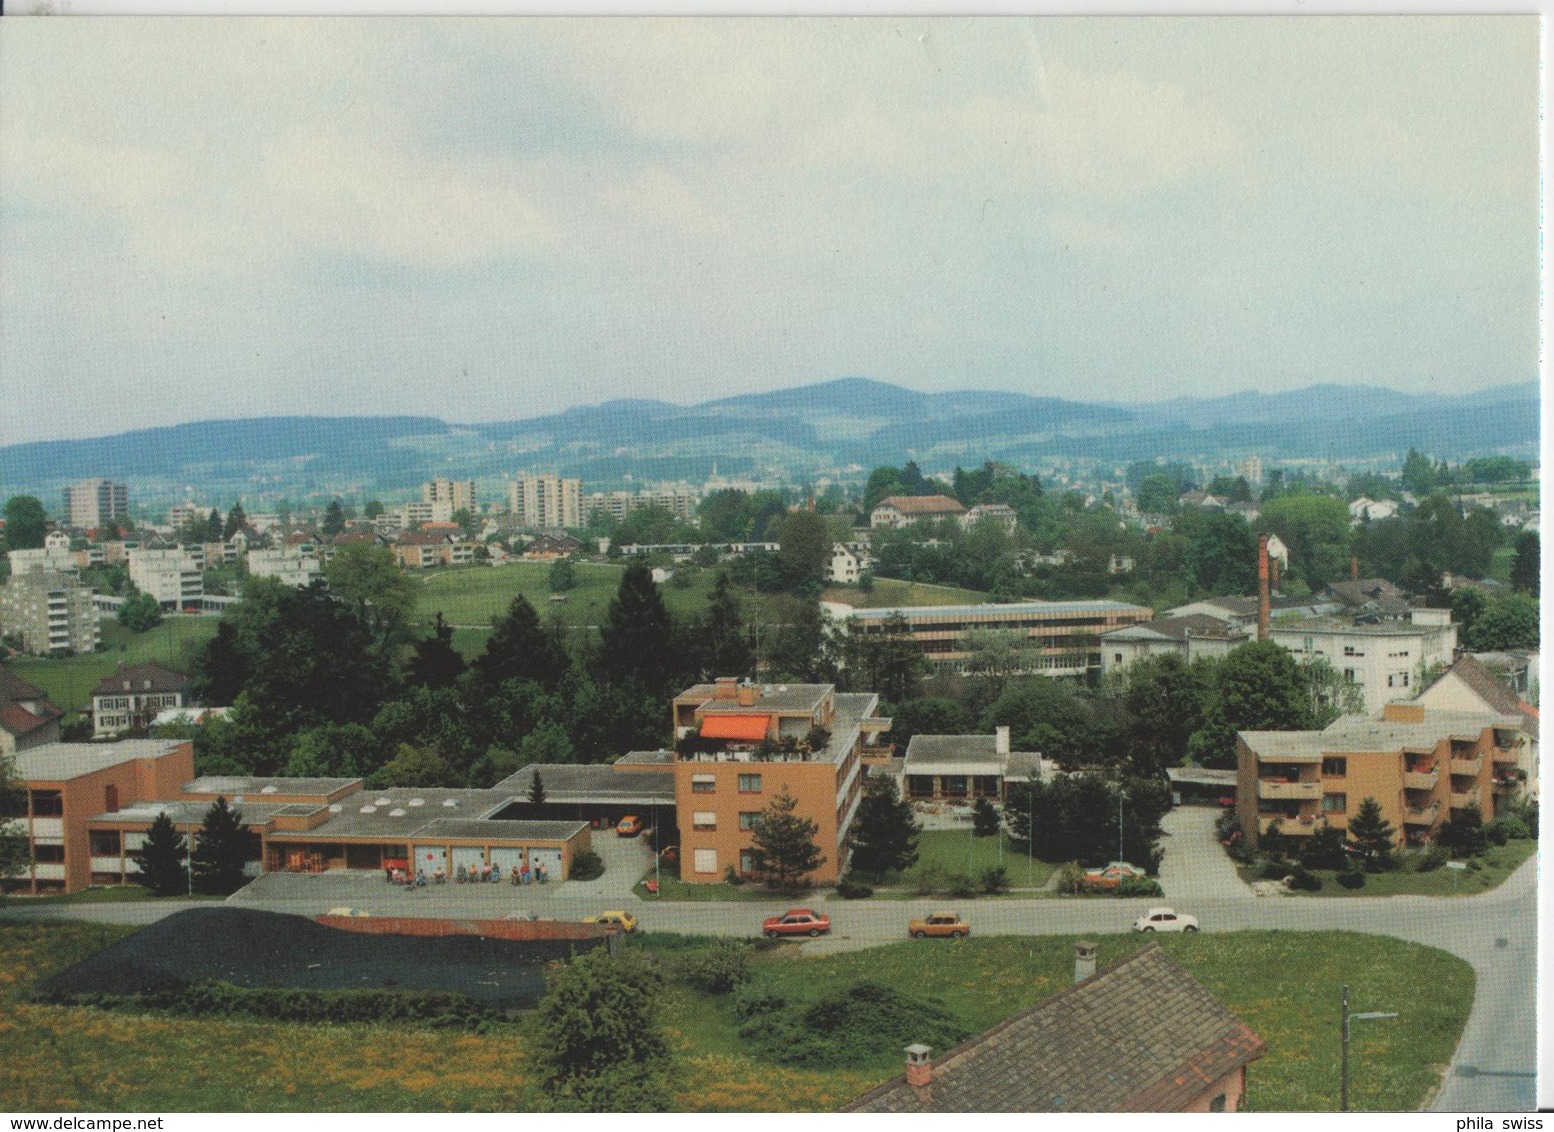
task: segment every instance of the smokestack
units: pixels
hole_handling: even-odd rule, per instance
[[[904,1048],[907,1060],[905,1077],[908,1085],[916,1089],[930,1089],[932,1079],[931,1048],[921,1043],[915,1043]]]
[[[1076,984],[1096,974],[1098,944],[1088,941],[1078,941],[1075,946],[1075,957],[1074,980]]]
[[[1277,557],[1271,557],[1269,562],[1270,572],[1270,588],[1271,592],[1278,592],[1280,584],[1281,560]]]
[[[1351,580],[1359,581],[1359,568],[1357,555],[1351,555]]]
[[[1268,640],[1270,635],[1269,627],[1271,614],[1269,576],[1268,536],[1260,534],[1258,542],[1258,606],[1257,637],[1259,641]]]

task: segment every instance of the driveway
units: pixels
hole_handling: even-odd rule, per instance
[[[1240,878],[1233,863],[1217,840],[1213,826],[1221,811],[1218,807],[1196,806],[1177,806],[1163,818],[1162,827],[1167,836],[1164,845],[1164,854],[1158,878],[1166,899],[1185,912],[1207,900],[1238,899],[1256,900],[1251,890]]]

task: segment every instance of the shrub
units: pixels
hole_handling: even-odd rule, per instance
[[[1318,891],[1322,888],[1322,879],[1301,865],[1297,867],[1289,877],[1289,887],[1296,890],[1313,892]]]
[[[1527,824],[1519,817],[1514,814],[1509,814],[1490,823],[1499,827],[1504,833],[1508,840],[1522,840],[1531,838],[1534,834]]]
[[[1338,874],[1337,881],[1344,888],[1354,890],[1362,888],[1366,882],[1366,873],[1361,869],[1347,868]]]
[[[575,855],[572,861],[572,867],[569,879],[583,881],[596,879],[604,874],[605,867],[601,857],[595,852],[591,850],[585,850]]]
[[[1444,846],[1437,844],[1431,844],[1419,858],[1416,871],[1423,872],[1428,872],[1436,870],[1444,866],[1450,858],[1449,852]]]
[[[1001,821],[998,811],[986,797],[977,798],[974,808],[973,819],[973,834],[978,837],[986,837],[995,835],[999,832]]]
[[[984,870],[979,878],[982,891],[989,895],[997,895],[1008,890],[1009,886],[1007,869],[1003,866],[996,866]]]
[[[1139,878],[1135,877],[1123,880],[1118,886],[1116,890],[1118,897],[1163,896],[1163,890],[1157,880],[1147,877]]]
[[[707,947],[698,949],[674,961],[671,970],[674,977],[697,990],[714,995],[729,994],[749,979],[749,946],[730,940],[720,940]]]
[[[1482,833],[1485,840],[1489,845],[1502,846],[1506,844],[1509,839],[1509,835],[1502,820],[1496,820],[1483,824]]]
[[[945,879],[945,889],[950,895],[958,897],[969,897],[975,894],[977,886],[973,878],[968,874],[960,872],[952,872]]]
[[[837,893],[845,899],[864,899],[873,895],[874,888],[850,877],[841,880],[837,886]]]
[[[743,1021],[780,1011],[787,1006],[787,999],[763,984],[749,981],[736,988],[732,1000],[735,1016]]]
[[[1064,893],[1076,894],[1082,891],[1084,871],[1077,863],[1070,862],[1061,866],[1057,873],[1057,890]]]
[[[1466,866],[1468,872],[1478,872],[1482,870],[1482,862],[1478,859],[1474,858],[1467,861]]]
[[[1281,857],[1269,857],[1261,870],[1262,879],[1281,880],[1292,873],[1297,866],[1293,862]]]
[[[743,1002],[736,998],[736,1011],[753,1007],[738,1033],[765,1058],[784,1064],[824,1068],[860,1066],[883,1056],[894,1056],[906,1043],[921,1042],[942,1049],[954,1047],[968,1034],[937,1002],[914,999],[893,988],[869,982],[860,982],[824,993],[810,1001],[787,1004],[776,998],[759,999],[754,991]]]
[[[725,883],[735,887],[741,886],[745,883],[745,878],[735,869],[733,865],[728,865],[725,870],[724,879]]]
[[[944,886],[945,878],[943,871],[935,867],[929,866],[923,866],[913,870],[908,875],[908,880],[912,887],[914,894],[921,896],[931,895],[942,890]]]

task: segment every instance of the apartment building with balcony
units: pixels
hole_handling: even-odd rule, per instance
[[[170,549],[133,549],[128,552],[128,568],[131,582],[143,593],[149,594],[166,610],[176,610],[191,606],[198,606],[205,593],[200,561],[183,548]]]
[[[430,507],[429,521],[442,522],[451,521],[454,514],[462,510],[474,514],[478,513],[478,499],[475,481],[453,481],[440,477],[422,484],[422,503]]]
[[[101,641],[93,589],[83,584],[75,572],[34,568],[11,576],[0,591],[0,633],[20,635],[23,651],[37,655],[94,652]]]
[[[297,588],[305,587],[321,576],[321,563],[316,555],[303,553],[300,548],[283,547],[278,549],[251,549],[246,554],[247,569],[250,576],[275,578],[283,584]]]
[[[74,892],[98,880],[117,883],[122,879],[124,846],[116,841],[111,854],[104,839],[95,839],[87,823],[140,801],[176,795],[181,783],[193,778],[193,745],[188,741],[131,740],[108,744],[50,743],[19,752],[15,757],[17,777],[24,786],[25,804],[21,811],[0,816],[23,824],[33,862],[23,873],[4,879],[3,886],[38,893],[54,891]]]
[[[838,693],[832,684],[754,685],[730,677],[691,687],[674,698],[672,708],[677,750],[662,767],[674,772],[676,813],[681,837],[680,879],[695,884],[721,881],[730,867],[739,875],[753,874],[753,825],[772,802],[786,793],[796,800],[795,814],[817,823],[816,841],[826,857],[811,879],[824,884],[838,880],[846,857],[846,838],[861,798],[866,760],[880,753],[880,735],[889,729],[890,720],[876,716],[880,697],[873,693]]]
[[[1457,711],[1487,711],[1520,718],[1522,744],[1518,749],[1518,759],[1515,766],[1499,766],[1493,783],[1498,794],[1509,795],[1523,788],[1535,796],[1538,792],[1540,769],[1540,717],[1538,708],[1525,700],[1478,657],[1465,653],[1456,659],[1443,675],[1419,695],[1415,702],[1427,708]]]
[[[63,489],[62,498],[64,512],[71,526],[98,531],[114,523],[122,528],[130,524],[127,485],[104,479],[98,478],[81,481]]]
[[[508,499],[509,512],[522,529],[546,530],[574,529],[584,525],[585,519],[582,505],[581,480],[550,475],[523,475],[509,484]]]
[[[1496,816],[1508,793],[1499,783],[1517,765],[1524,742],[1521,717],[1484,711],[1446,711],[1413,704],[1386,704],[1376,716],[1344,716],[1322,731],[1238,732],[1236,808],[1243,832],[1252,848],[1276,825],[1283,835],[1307,836],[1329,826],[1344,829],[1365,799],[1374,798],[1398,835],[1399,845],[1420,846],[1431,843],[1454,813],[1476,804],[1486,822]]]
[[[682,522],[695,523],[701,499],[700,493],[688,487],[662,487],[634,492],[622,491],[594,492],[587,497],[583,511],[584,518],[589,520],[597,511],[606,514],[618,521],[623,520],[631,511],[648,506],[659,507],[669,512]]]

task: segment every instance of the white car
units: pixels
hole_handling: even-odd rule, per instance
[[[1149,910],[1134,922],[1134,932],[1198,932],[1198,920],[1191,915],[1179,914],[1170,908],[1158,907]]]

